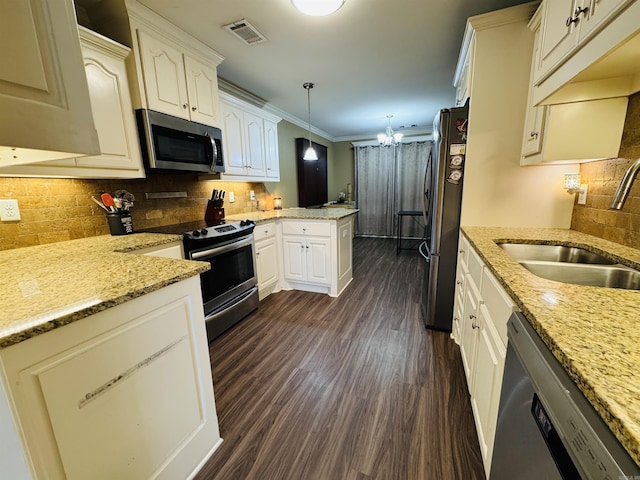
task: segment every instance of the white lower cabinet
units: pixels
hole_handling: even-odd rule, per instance
[[[24,450],[24,456],[33,478],[62,479],[136,479],[145,478],[164,479],[189,478],[221,443],[215,407],[199,280],[196,276],[1,350],[0,355],[2,379]]]
[[[286,290],[293,289],[323,293],[333,296],[338,296],[352,279],[352,223],[349,216],[336,221],[320,220],[282,220],[280,224],[282,243],[282,288]]]
[[[280,277],[279,270],[279,248],[276,232],[276,225],[274,221],[269,223],[257,225],[254,230],[256,257],[256,269],[259,294],[259,299],[261,300],[279,289],[279,281]]]
[[[472,408],[482,456],[487,477],[490,470],[506,353],[507,337],[507,322],[509,317],[517,308],[510,298],[476,252],[469,244],[465,237],[461,233],[458,278],[462,275],[460,268],[461,257],[467,258],[466,273],[463,280],[464,284],[463,295],[457,294],[454,307],[454,318],[459,311],[461,357],[467,380]]]

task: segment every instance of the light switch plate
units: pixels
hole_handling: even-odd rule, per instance
[[[581,184],[580,188],[582,189],[578,195],[578,198],[577,203],[580,205],[585,205],[587,196],[588,184]]]
[[[231,192],[230,190],[229,194],[228,199],[230,203],[234,203],[235,201],[235,196],[234,192]]]
[[[17,200],[13,199],[9,199],[5,200],[0,200],[0,221],[17,221],[21,220],[21,218]]]
[[[255,194],[253,190],[250,190],[250,200],[255,200]]]

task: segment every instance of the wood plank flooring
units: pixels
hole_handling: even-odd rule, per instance
[[[395,240],[354,239],[354,280],[339,298],[298,291],[281,292],[266,298],[256,312],[210,344],[216,404],[223,443],[195,479],[326,480],[370,479],[409,480],[484,479],[484,474],[458,347],[451,341],[448,334],[424,329],[420,316],[421,258],[414,252],[395,254]]]

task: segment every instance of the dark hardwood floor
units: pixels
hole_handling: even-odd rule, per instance
[[[421,259],[414,251],[395,256],[395,240],[354,239],[354,280],[337,300],[326,295],[294,291],[275,293],[262,302],[259,309],[210,345],[217,413],[224,442],[195,479],[326,480],[363,479],[415,480],[484,479],[479,447],[458,348],[446,333],[425,330],[420,315]]]

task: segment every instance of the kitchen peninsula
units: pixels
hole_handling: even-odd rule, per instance
[[[3,306],[0,318],[0,413],[3,475],[13,478],[188,478],[222,443],[217,422],[198,274],[208,270],[209,264],[180,259],[180,236],[143,233],[124,236],[101,236],[0,252]]]
[[[267,211],[258,211],[225,217],[229,220],[234,221],[245,219],[253,220],[257,224],[255,230],[257,270],[259,294],[261,300],[275,291],[294,289],[327,294],[337,298],[352,280],[352,244],[355,216],[360,210],[353,208],[333,208],[295,208]]]

